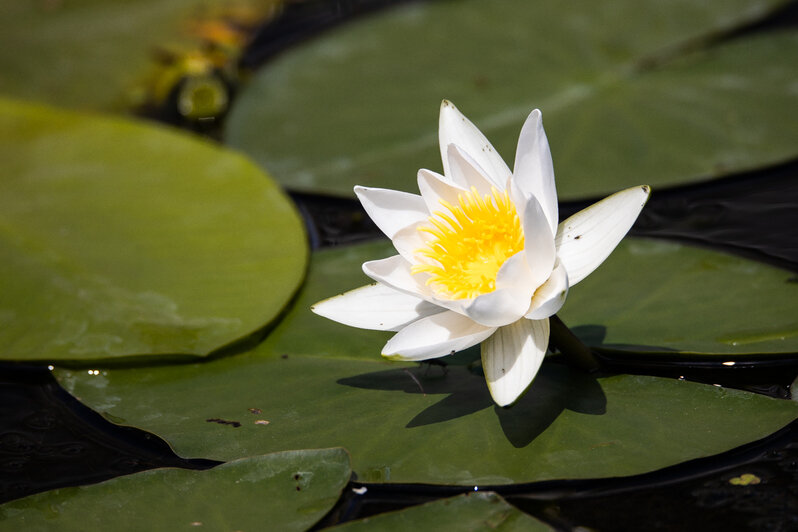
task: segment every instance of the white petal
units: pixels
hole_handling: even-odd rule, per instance
[[[541,286],[536,290],[532,298],[529,310],[524,318],[535,320],[547,318],[558,312],[565,302],[569,288],[569,284],[567,273],[564,266],[558,261],[556,266],[550,278]]]
[[[437,211],[447,212],[448,211],[441,203],[441,199],[453,205],[458,205],[458,196],[465,193],[466,189],[457,185],[447,177],[425,169],[419,170],[417,180],[420,193],[430,213]]]
[[[367,213],[384,234],[390,238],[394,236],[396,232],[409,225],[428,218],[429,214],[421,196],[404,192],[386,189],[355,186],[354,191]]]
[[[496,188],[503,191],[506,183],[493,183],[476,161],[461,148],[454,144],[449,144],[447,151],[451,180],[467,190],[471,190],[472,187],[476,188],[480,195],[492,194],[492,188]]]
[[[497,273],[496,280],[496,289],[512,289],[518,292],[521,299],[529,300],[536,289],[539,285],[532,282],[530,270],[525,252],[521,251],[506,260]]]
[[[469,121],[452,103],[444,100],[441,105],[439,124],[439,138],[441,155],[445,176],[452,176],[448,158],[448,146],[453,143],[470,155],[484,171],[493,183],[497,184],[499,189],[503,189],[511,173],[506,164],[487,139],[474,124]]]
[[[525,197],[533,196],[537,198],[546,216],[552,235],[556,232],[558,221],[558,206],[553,167],[552,159],[546,135],[542,124],[541,113],[536,108],[528,117],[520,134],[517,148],[513,174],[513,183]]]
[[[500,328],[490,337],[482,343],[481,352],[483,369],[490,392],[495,402],[500,406],[506,406],[516,401],[528,387],[539,370],[547,349],[549,334],[549,319],[535,320],[520,319],[516,322]]]
[[[431,298],[431,290],[423,283],[421,275],[413,275],[411,272],[411,265],[406,259],[399,255],[395,255],[384,259],[369,261],[362,265],[363,272],[372,279],[380,283],[387,285],[407,294],[412,295],[428,300]]]
[[[379,284],[365,286],[314,304],[311,309],[314,313],[340,323],[355,327],[374,330],[397,331],[418,319],[445,311],[441,308],[417,297],[405,294],[387,286]]]
[[[415,264],[421,261],[428,262],[426,258],[417,254],[418,250],[426,247],[428,243],[433,237],[426,232],[419,231],[419,227],[431,225],[426,221],[422,222],[418,222],[402,229],[394,235],[392,242],[398,253],[410,263]]]
[[[530,271],[530,281],[536,288],[545,282],[549,277],[554,267],[557,255],[553,234],[550,229],[545,215],[540,204],[534,196],[528,199],[524,209],[524,216],[522,220],[524,233],[526,258]]]
[[[650,194],[650,188],[644,185],[627,189],[614,194],[569,217],[559,225],[555,240],[557,249],[557,255],[567,271],[570,285],[574,285],[586,277],[605,260],[633,225]]]
[[[404,360],[422,360],[444,356],[463,350],[479,343],[492,334],[496,328],[486,327],[478,324],[464,316],[450,311],[446,311],[419,320],[407,326],[391,338],[386,344],[382,352],[383,356]]]

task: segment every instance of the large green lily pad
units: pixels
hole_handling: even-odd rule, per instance
[[[74,107],[98,109],[115,108],[137,102],[145,80],[154,67],[158,49],[173,48],[178,43],[187,49],[199,43],[186,30],[188,20],[220,6],[230,5],[230,0],[140,0],[120,2],[115,0],[35,0],[26,2],[5,1],[0,3],[0,32],[3,36],[3,45],[0,50],[0,93]],[[250,5],[268,4],[271,0],[249,0]]]
[[[437,141],[438,104],[449,98],[482,129],[511,166],[518,134],[526,115],[534,108],[542,109],[562,198],[590,197],[643,183],[657,185],[681,183],[782,161],[797,156],[798,121],[783,119],[785,110],[798,108],[794,81],[798,72],[798,39],[794,32],[770,33],[717,44],[716,35],[760,19],[785,2],[748,0],[704,3],[616,0],[608,2],[503,0],[498,2],[468,1],[415,3],[351,24],[298,47],[265,66],[241,94],[227,122],[226,138],[272,171],[283,184],[298,189],[350,194],[354,184],[413,190],[419,167],[441,170]]]
[[[73,362],[116,359],[129,356],[206,355],[265,326],[278,315],[303,278],[307,255],[303,226],[293,206],[277,185],[244,157],[200,140],[157,127],[0,100],[0,191],[0,359]]]
[[[639,352],[675,352],[733,355],[798,352],[798,287],[791,272],[736,256],[663,240],[627,238],[594,273],[571,289],[560,316],[588,344],[605,350]],[[360,263],[396,254],[390,242],[383,241],[364,245],[341,248],[317,253],[298,301],[285,318],[292,326],[278,327],[269,338],[277,350],[341,357],[374,359],[392,333],[355,329],[322,319],[306,310],[315,302],[372,282],[361,272]]]
[[[545,363],[527,395],[509,410],[494,407],[479,368],[452,364],[446,369],[388,362],[379,357],[381,333],[370,333],[373,343],[356,331],[309,314],[308,300],[314,300],[324,281],[343,284],[343,265],[349,260],[353,277],[358,275],[359,256],[352,248],[316,253],[308,285],[292,310],[263,344],[250,353],[199,364],[151,368],[112,369],[95,374],[82,371],[56,370],[56,377],[72,394],[117,422],[137,426],[167,439],[179,454],[224,460],[292,448],[343,446],[351,452],[354,472],[364,481],[494,484],[548,479],[630,475],[721,452],[772,433],[798,416],[798,404],[740,391],[668,379],[627,375],[590,377],[553,362]],[[387,249],[387,242],[363,247],[371,253]],[[238,421],[239,428],[213,420]],[[628,292],[635,283],[627,279],[623,285]],[[663,260],[651,254],[652,262]]]
[[[399,511],[380,514],[344,524],[330,529],[339,532],[350,532],[379,530],[385,532],[411,532],[419,530],[494,530],[500,532],[524,531],[539,532],[554,530],[530,516],[525,514],[506,502],[497,494],[490,492],[478,492],[432,502]]]
[[[332,508],[350,477],[349,458],[344,449],[289,451],[247,458],[224,464],[207,471],[193,471],[178,469],[157,469],[117,478],[98,484],[72,488],[63,488],[17,500],[0,506],[0,529],[33,531],[48,530],[71,531],[100,530],[136,531],[147,530],[306,530]]]
[[[798,288],[794,273],[739,257],[667,241],[627,238],[599,269],[570,290],[565,306],[559,314],[568,326],[576,329],[586,342],[605,349],[641,352],[677,352],[729,355],[798,352]]]
[[[362,481],[476,484],[499,484],[561,478],[605,477],[636,474],[721,452],[770,434],[798,417],[798,404],[735,390],[663,378],[623,375],[593,379],[551,362],[544,364],[528,394],[507,411],[494,406],[482,375],[463,366],[420,368],[379,361],[359,361],[272,352],[267,342],[253,354],[220,359],[197,365],[107,370],[93,376],[84,371],[57,370],[56,377],[70,392],[114,421],[152,431],[167,440],[178,454],[224,460],[292,448],[343,446],[351,452],[353,469]]]

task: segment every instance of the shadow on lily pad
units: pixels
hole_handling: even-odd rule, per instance
[[[367,373],[338,380],[338,384],[365,389],[401,392],[426,395],[447,394],[443,399],[423,410],[407,423],[406,429],[448,421],[481,411],[494,405],[481,371],[462,366],[431,366],[423,363],[416,368],[405,368]],[[513,405],[505,408],[494,407],[506,437],[517,448],[524,447],[530,443],[540,434],[566,409],[585,414],[602,415],[606,410],[606,398],[596,378],[558,363],[544,363],[526,394]]]
[[[594,375],[588,374],[561,364],[548,362],[543,364],[538,374],[526,393],[515,404],[508,408],[494,407],[505,435],[515,448],[521,448],[527,446],[540,434],[547,429],[565,409],[588,415],[602,415],[606,413],[606,396]]]
[[[627,352],[634,353],[680,353],[677,349],[664,346],[622,343],[605,343],[607,332],[607,326],[591,324],[573,326],[571,330],[584,344],[601,350]]]

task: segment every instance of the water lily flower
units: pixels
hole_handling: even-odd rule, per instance
[[[386,189],[355,186],[355,193],[376,225],[391,239],[398,255],[363,263],[363,272],[377,282],[315,304],[313,312],[349,326],[398,332],[384,345],[382,356],[413,362],[445,356],[481,343],[482,366],[491,395],[497,404],[505,407],[518,399],[532,382],[545,356],[549,339],[549,318],[561,309],[570,287],[581,281],[603,262],[633,225],[650,193],[649,186],[636,186],[611,195],[558,224],[558,208],[552,160],[539,109],[532,111],[522,128],[512,172],[484,135],[447,100],[442,103],[438,131],[444,175],[425,169],[418,171],[419,195]]]

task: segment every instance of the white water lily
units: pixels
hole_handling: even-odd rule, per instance
[[[398,332],[383,346],[383,357],[417,361],[449,355],[480,343],[483,369],[493,399],[501,407],[513,403],[527,389],[537,373],[547,349],[549,337],[549,318],[561,309],[570,287],[582,280],[603,262],[632,226],[651,192],[646,185],[620,191],[572,216],[558,225],[558,206],[551,155],[538,109],[529,114],[520,134],[513,173],[482,133],[448,101],[443,101],[440,114],[439,135],[444,175],[423,169],[418,172],[419,195],[387,189],[355,187],[355,193],[376,225],[390,238],[398,254],[387,258],[363,263],[363,271],[376,282],[313,305],[313,312],[349,326]]]

